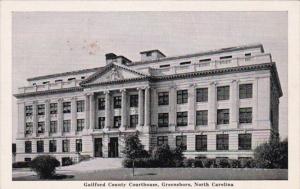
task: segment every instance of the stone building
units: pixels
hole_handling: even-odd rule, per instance
[[[182,145],[185,149],[184,154],[188,157],[208,157],[248,158],[253,156],[253,149],[273,136],[278,134],[278,112],[279,102],[282,92],[275,63],[269,53],[265,53],[262,44],[254,44],[171,57],[166,57],[160,50],[153,50],[141,52],[141,60],[133,62],[125,57],[116,55],[112,53],[106,54],[106,66],[41,76],[27,79],[28,86],[19,88],[19,93],[14,95],[18,100],[17,161],[28,161],[40,154],[52,154],[62,161],[68,156],[76,160],[79,156],[88,155],[92,157],[122,157],[125,136],[137,132],[146,150],[150,150],[156,146],[168,143],[172,149],[177,145]]]

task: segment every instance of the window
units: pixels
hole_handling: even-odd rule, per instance
[[[202,59],[198,61],[200,62],[208,62],[212,60],[209,58],[207,59]]]
[[[252,123],[252,108],[250,107],[248,108],[240,108],[239,111],[239,123]]]
[[[84,100],[79,100],[81,101],[77,101],[77,112],[84,112],[85,106]]]
[[[169,117],[168,113],[159,113],[158,116],[158,127],[168,127],[169,123]]]
[[[239,98],[241,99],[252,98],[252,84],[243,84],[239,85]]]
[[[57,114],[57,103],[50,103],[50,114]]]
[[[82,139],[76,139],[76,152],[82,152]]]
[[[31,158],[24,158],[24,161],[27,162],[31,162]]]
[[[44,142],[40,140],[41,141],[37,141],[37,153],[41,153],[44,152]]]
[[[68,81],[71,81],[77,79],[75,78],[68,78]]]
[[[70,132],[70,128],[71,122],[70,120],[63,120],[63,132]]]
[[[27,135],[31,135],[33,132],[33,123],[31,122],[26,122],[25,129],[25,134]]]
[[[115,96],[114,99],[114,108],[121,108],[121,96]]]
[[[37,106],[37,107],[38,113],[37,111],[38,115],[45,115],[45,105],[43,104],[41,104]]]
[[[197,89],[196,90],[196,101],[199,102],[207,102],[208,100],[208,88],[199,88]]]
[[[207,125],[208,123],[208,111],[206,110],[200,110],[202,111],[197,111],[196,114],[196,125]]]
[[[177,126],[187,126],[188,120],[188,112],[186,111],[184,112],[177,112]]]
[[[222,60],[223,59],[229,59],[233,57],[231,56],[223,56],[219,58]]]
[[[186,90],[181,90],[177,91],[177,104],[181,104],[189,102],[188,101],[188,91]]]
[[[50,121],[50,133],[56,133],[57,131],[57,121]]]
[[[222,87],[217,87],[217,100],[228,100],[229,98],[229,86],[220,86]]]
[[[238,149],[241,150],[251,150],[251,141],[252,135],[250,134],[239,134]]]
[[[98,101],[98,110],[104,110],[105,108],[105,98],[99,98]]]
[[[38,122],[38,126],[37,131],[38,134],[43,134],[45,129],[45,122]]]
[[[56,140],[50,140],[49,143],[49,152],[56,152],[57,148],[57,145]]]
[[[158,105],[168,105],[169,103],[169,92],[159,92],[158,95]]]
[[[71,113],[71,102],[64,102],[63,105],[63,113]]]
[[[55,83],[62,82],[62,79],[57,79],[59,80],[55,80]]]
[[[251,53],[245,53],[245,56],[251,56]]]
[[[152,54],[152,52],[146,52],[146,56],[151,56]]]
[[[184,150],[187,150],[187,136],[183,135],[179,136],[176,136],[176,147],[181,147],[183,151]]]
[[[85,79],[85,76],[81,76],[81,79]]]
[[[84,129],[85,121],[84,119],[77,119],[77,132],[82,131]]]
[[[130,128],[135,128],[138,123],[138,115],[130,115]]]
[[[170,64],[165,64],[167,65],[160,65],[160,68],[163,68],[170,67]]]
[[[138,95],[130,95],[130,107],[138,107]]]
[[[185,62],[181,62],[180,65],[184,65],[191,64],[191,61],[187,61]]]
[[[105,117],[98,117],[98,124],[96,128],[94,129],[103,129],[105,126]]]
[[[165,144],[166,145],[168,145],[168,136],[158,136],[157,139],[157,146],[161,146]]]
[[[229,135],[227,134],[217,134],[217,150],[227,150],[229,149],[228,145],[229,141]]]
[[[28,105],[30,106],[25,106],[25,112],[26,116],[32,116],[33,111],[32,106],[33,105]]]
[[[114,128],[119,128],[121,125],[121,116],[114,116]]]
[[[25,153],[32,153],[32,142],[30,141],[25,141]]]
[[[220,109],[218,110],[217,111],[217,124],[229,124],[229,109]]]
[[[62,140],[62,152],[69,152],[69,140]]]
[[[207,135],[196,135],[196,151],[207,151]]]
[[[49,84],[51,82],[48,81],[44,81],[46,82],[42,82],[42,84]]]

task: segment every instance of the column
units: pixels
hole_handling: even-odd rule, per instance
[[[109,129],[111,126],[111,109],[110,102],[111,100],[110,91],[105,91],[105,129]]]
[[[209,86],[209,90],[208,95],[209,95],[208,102],[208,123],[209,129],[214,130],[216,129],[217,110],[217,106],[216,89],[216,82],[211,82]]]
[[[45,101],[45,136],[49,136],[50,126],[50,100],[48,99],[46,100]]]
[[[25,104],[22,100],[22,102],[18,102],[18,128],[17,126],[18,130],[18,138],[23,138],[25,135],[26,120],[25,119]]]
[[[93,92],[90,96],[90,124],[89,129],[92,130],[95,128],[95,96]]]
[[[144,99],[143,90],[140,88],[138,88],[138,107],[139,105],[138,110],[139,114],[138,119],[138,126],[143,126],[144,124]]]
[[[145,108],[144,112],[145,116],[144,121],[144,126],[149,128],[150,124],[150,89],[151,88],[147,87],[145,89],[145,105],[144,109]]]
[[[85,94],[85,126],[84,130],[87,131],[89,129],[89,125],[90,111],[90,105],[89,98],[89,94]]]
[[[158,100],[157,89],[153,88],[151,88],[151,111],[150,109],[151,113],[151,117],[150,115],[151,119],[151,125],[157,125],[158,123],[157,124],[158,120],[158,116],[157,112]]]
[[[230,127],[234,128],[238,128],[238,122],[239,104],[238,93],[239,89],[238,86],[238,82],[237,80],[233,80],[230,85],[230,109],[229,114],[230,112]]]
[[[253,89],[252,102],[253,106],[252,111],[252,122],[253,128],[257,128],[258,122],[257,124],[257,120],[258,114],[257,115],[258,109],[258,78],[255,78],[255,79],[253,83]]]
[[[127,120],[127,103],[126,99],[127,101],[126,89],[122,89],[121,92],[122,93],[122,97],[121,102],[122,102],[121,109],[121,125],[120,130],[126,130],[124,129],[128,126],[127,123],[128,125]]]
[[[58,128],[58,134],[59,132],[62,136],[63,130],[63,100],[64,99],[60,98],[58,100],[57,112],[58,118],[58,124],[57,122]]]
[[[174,127],[176,126],[177,118],[177,95],[176,86],[171,86],[170,89],[170,97],[169,114],[169,125]]]
[[[195,84],[191,84],[189,87],[188,92],[188,108],[189,106],[188,113],[188,125],[189,129],[190,129],[194,130],[195,128],[195,124],[196,126],[195,122],[196,106],[196,97],[195,99],[196,93],[195,88]]]
[[[71,133],[74,134],[76,133],[77,127],[77,110],[76,97],[72,97],[71,100]]]
[[[33,114],[32,118],[33,126],[33,132],[32,134],[34,134],[31,136],[36,137],[37,135],[37,123],[38,125],[37,121],[38,123],[37,116],[37,101],[33,101],[32,108],[33,106]]]

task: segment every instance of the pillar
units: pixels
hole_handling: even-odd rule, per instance
[[[48,99],[46,100],[45,101],[45,136],[49,136],[50,126],[50,100]]]
[[[121,125],[120,130],[126,130],[124,129],[128,126],[127,117],[127,100],[126,89],[122,89],[121,91],[122,95],[121,104],[122,102],[121,109]]]
[[[32,136],[35,137],[37,136],[37,123],[38,125],[37,121],[38,123],[37,116],[37,101],[33,101],[33,105],[32,103],[33,109],[33,114],[32,118],[33,126],[33,131]]]
[[[144,129],[148,131],[150,126],[150,89],[151,88],[147,87],[145,89],[145,102],[144,117],[145,115],[144,122],[144,127],[145,127]]]
[[[109,129],[111,126],[111,108],[110,103],[111,99],[109,98],[111,98],[110,93],[109,91],[105,91],[105,129]]]
[[[139,114],[138,119],[138,126],[143,126],[144,124],[144,100],[143,89],[139,88],[138,89],[138,110]]]
[[[208,102],[208,125],[210,130],[215,130],[217,121],[217,106],[216,89],[216,82],[211,82],[209,86],[209,90],[208,95],[209,95]]]
[[[188,108],[189,106],[188,111],[188,125],[189,129],[194,130],[195,128],[195,124],[196,126],[195,122],[196,106],[196,98],[195,100],[196,93],[195,88],[195,84],[191,84],[189,87],[188,92]]]
[[[23,138],[25,135],[26,120],[25,117],[26,117],[25,112],[25,103],[23,102],[18,102],[18,138]]]
[[[177,95],[176,86],[171,86],[170,89],[170,97],[169,114],[169,124],[171,127],[175,127],[176,126],[177,118]]]
[[[90,104],[89,100],[90,96],[89,94],[85,94],[85,125],[84,129],[86,132],[89,128],[89,124],[90,118],[89,120],[90,116]]]
[[[58,124],[57,122],[58,130],[58,134],[59,132],[62,136],[63,130],[63,100],[64,99],[60,98],[58,100],[57,112],[58,118]]]
[[[238,128],[238,124],[239,104],[239,96],[238,94],[239,90],[238,86],[238,82],[237,80],[233,80],[230,85],[230,126],[233,128]]]
[[[90,124],[89,129],[92,130],[95,128],[95,96],[93,92],[90,96]]]
[[[71,133],[74,134],[75,134],[75,133],[77,130],[77,108],[76,97],[72,97],[71,100]]]

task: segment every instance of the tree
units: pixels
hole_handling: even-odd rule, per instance
[[[257,147],[254,152],[254,158],[258,167],[263,168],[279,168],[284,169],[288,168],[288,140],[286,139],[282,141],[276,140],[271,140],[267,143],[262,144]]]
[[[59,166],[60,164],[60,163],[55,157],[47,155],[42,155],[44,156],[38,156],[35,158],[30,162],[30,166],[34,172],[35,171],[38,174],[41,179],[45,179],[50,178],[55,174],[55,168]]]

